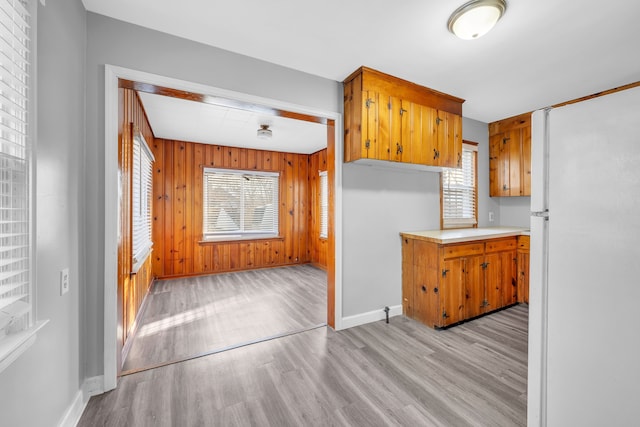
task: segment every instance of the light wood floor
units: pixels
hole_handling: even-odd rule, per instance
[[[120,379],[117,390],[91,398],[78,426],[413,426],[526,426],[527,330],[528,309],[526,305],[519,305],[446,330],[435,331],[403,316],[393,317],[388,325],[381,321],[337,332],[325,327],[238,349],[127,376]]]
[[[125,373],[157,366],[283,334],[306,329],[326,323],[326,272],[310,265],[300,265],[288,267],[247,271],[189,278],[165,280],[155,282],[147,299],[138,330],[132,339],[131,347],[123,367]]]

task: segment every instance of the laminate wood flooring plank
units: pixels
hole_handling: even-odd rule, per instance
[[[185,359],[205,353],[289,332],[313,327],[326,322],[326,272],[310,265],[296,266],[157,281],[150,292],[145,309],[140,318],[140,326],[132,340],[131,346],[122,371],[136,371]]]
[[[116,390],[91,398],[78,426],[258,426],[476,426],[506,427],[526,425],[527,328],[528,308],[520,305],[446,330],[436,331],[403,316],[392,317],[390,323],[376,322],[337,332],[327,328],[320,328],[234,350],[122,377]]]

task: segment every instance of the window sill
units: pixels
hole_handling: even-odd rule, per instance
[[[224,243],[239,243],[237,242],[247,243],[259,241],[266,241],[270,240],[275,241],[281,241],[285,240],[283,236],[240,236],[234,237],[228,236],[219,236],[221,237],[202,239],[204,240],[198,241],[199,245],[210,245]]]
[[[47,320],[42,320],[35,323],[30,329],[14,334],[8,335],[0,341],[0,373],[4,370],[29,348],[35,341],[37,332],[49,321]]]

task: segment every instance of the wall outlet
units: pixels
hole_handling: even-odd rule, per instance
[[[64,268],[64,269],[60,271],[60,294],[61,296],[68,292],[69,290],[69,268]]]
[[[494,212],[492,211],[490,211],[488,215],[488,218],[489,222],[494,222]]]

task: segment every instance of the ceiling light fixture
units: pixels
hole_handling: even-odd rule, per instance
[[[270,139],[272,136],[272,132],[269,128],[269,125],[265,124],[261,124],[263,125],[260,125],[260,129],[257,130],[257,137],[261,139]]]
[[[492,29],[505,12],[507,5],[505,0],[473,0],[464,4],[453,12],[448,21],[448,30],[461,39],[470,40],[481,37]]]

